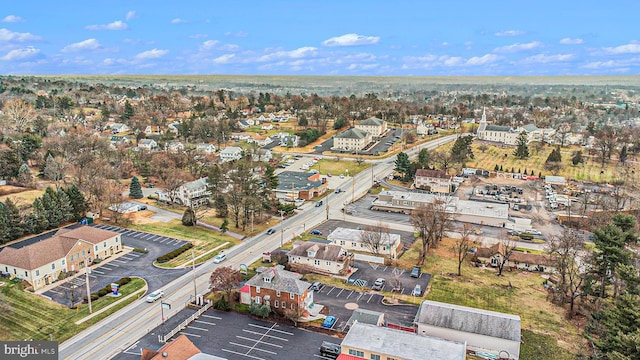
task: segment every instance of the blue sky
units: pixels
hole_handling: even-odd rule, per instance
[[[640,73],[640,1],[485,0],[419,0],[405,1],[401,0],[243,1],[146,1],[105,1],[49,0],[15,1],[3,0],[0,9],[0,74],[220,74],[305,75],[442,76],[492,75],[505,76],[530,75],[634,75]]]

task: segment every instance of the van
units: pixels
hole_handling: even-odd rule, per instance
[[[163,290],[159,289],[161,290],[157,290],[148,295],[145,302],[152,303],[161,298],[165,295],[164,294]]]

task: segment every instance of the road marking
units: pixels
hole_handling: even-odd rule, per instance
[[[355,292],[355,290],[351,290],[351,292],[347,295],[346,299],[349,299],[351,295]]]
[[[135,232],[136,231],[130,230],[128,230],[123,233],[121,234],[124,235],[128,235]]]
[[[258,360],[265,360],[265,359],[255,356],[242,353],[231,350],[226,349],[222,348],[220,349],[223,351],[228,352],[230,353],[239,355],[251,358]]]
[[[112,269],[105,266],[101,266],[100,269],[104,269],[109,271],[113,270]]]
[[[101,271],[97,270],[92,270],[92,272],[97,273],[101,275],[104,275],[105,273]]]
[[[275,347],[281,348],[283,347],[282,345],[274,344],[257,340],[251,338],[240,336],[237,335],[236,337],[241,339],[250,341],[264,343],[265,345],[269,345]]]
[[[158,242],[161,243],[165,243],[167,241],[171,241],[171,240],[167,238],[164,238]]]
[[[359,301],[361,297],[365,294],[361,292],[360,293],[360,294],[356,300],[357,301]]]
[[[209,315],[204,314],[200,316],[202,317],[211,318],[219,320],[221,320],[221,318],[219,317],[214,316],[210,315]]]
[[[196,320],[193,322],[199,323],[215,326],[216,324],[217,323],[208,322],[200,320]]]
[[[257,332],[245,329],[243,329],[243,331],[249,333],[257,335],[262,335],[261,339],[265,337],[273,338],[276,339],[284,341],[290,341],[287,339],[275,336],[269,335],[266,333]]]
[[[331,360],[332,359],[321,355],[313,354],[314,357],[317,357],[321,359]]]
[[[249,323],[248,325],[253,327],[270,330],[270,331],[282,333],[284,334],[293,336],[295,334],[293,333],[276,329],[255,324],[253,324]]]
[[[208,329],[196,327],[194,326],[190,326],[187,328],[192,329],[194,329],[204,331],[209,331]]]
[[[120,265],[115,264],[111,262],[110,263],[109,265],[111,266],[120,267]]]
[[[230,344],[235,345],[240,347],[249,348],[249,350],[243,355],[247,356],[252,350],[261,351],[267,353],[274,354],[272,355],[278,354],[275,352],[258,348],[254,348],[257,343],[254,345],[250,347],[249,345],[240,344],[238,343],[230,342]],[[261,341],[256,341],[259,342]]]
[[[115,259],[111,261],[122,263],[124,264],[128,262],[119,259]]]
[[[367,300],[367,303],[369,303],[374,295],[375,294],[371,294],[370,298]]]
[[[344,290],[345,289],[341,289],[336,296],[337,297],[339,297],[342,293]]]
[[[335,288],[336,287],[332,287],[331,290],[328,291],[326,295],[329,295]]]
[[[146,234],[142,236],[141,235],[141,239],[149,240],[147,239],[155,236],[157,235],[151,234]]]
[[[182,331],[180,333],[188,336],[201,337],[201,335],[193,334]]]
[[[137,347],[137,344],[141,341],[138,341],[136,342],[127,348],[125,349],[125,353],[126,352],[132,349],[133,348]]]

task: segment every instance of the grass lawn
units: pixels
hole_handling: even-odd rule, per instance
[[[3,202],[9,197],[13,202],[18,204],[18,206],[26,204],[32,204],[35,199],[42,196],[44,193],[46,188],[42,189],[39,189],[22,191],[0,196],[0,201]],[[15,190],[24,189],[22,188],[18,188],[10,186],[3,186],[8,187],[15,188]]]
[[[312,166],[311,169],[315,169],[319,171],[323,175],[330,173],[334,176],[338,176],[341,174],[352,176],[354,176],[361,172],[370,168],[371,164],[362,162],[364,163],[359,164],[352,160],[321,159],[317,163]]]
[[[452,273],[457,273],[457,263],[450,248],[454,242],[445,238],[438,248],[430,251],[422,271],[432,275],[426,299],[519,315],[521,319],[525,343],[530,338],[531,343],[523,347],[520,358],[524,360],[548,358],[560,359],[571,358],[571,353],[576,353],[583,342],[579,330],[564,319],[563,309],[552,304],[546,300],[547,293],[542,286],[543,280],[537,273],[516,271],[512,272],[506,271],[503,276],[497,277],[494,270],[471,267],[468,262],[463,264],[461,277],[446,275]],[[402,267],[409,268],[416,263],[419,255],[420,240],[418,240],[411,249],[404,254],[399,262]],[[550,357],[539,356],[548,352],[555,355]]]
[[[75,324],[75,322],[89,315],[88,304],[83,304],[77,309],[71,309],[31,293],[23,290],[23,285],[7,283],[0,287],[0,293],[2,297],[3,309],[0,313],[0,340],[32,339],[37,340],[49,340],[49,334],[53,334],[53,340],[62,342],[101,320],[137,299],[135,296],[119,303],[115,306],[81,324]],[[120,292],[123,296],[117,298],[105,296],[91,303],[94,312],[107,306],[146,286],[144,280],[133,277],[131,282],[121,287]]]

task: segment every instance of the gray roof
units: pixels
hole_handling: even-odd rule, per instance
[[[367,133],[359,129],[355,128],[351,128],[335,136],[337,138],[348,138],[361,139],[366,137]]]
[[[288,256],[299,256],[308,257],[308,250],[315,251],[315,256],[310,257],[312,258],[322,260],[335,261],[339,261],[339,256],[342,248],[338,245],[328,244],[324,244],[313,242],[295,242],[293,249],[289,251]]]
[[[487,125],[485,129],[485,131],[494,131],[509,132],[511,131],[511,127],[507,126],[493,125]]]
[[[384,313],[365,309],[360,308],[355,310],[354,310],[351,316],[347,322],[347,326],[352,326],[355,322],[367,324],[374,325],[378,326],[378,323],[381,319],[382,316],[382,322],[384,323]]]
[[[384,120],[374,117],[371,118],[369,118],[358,123],[358,125],[379,126],[382,125],[384,122]]]
[[[204,177],[197,180],[183,184],[184,188],[190,191],[198,190],[208,186],[208,177]]]
[[[310,190],[318,187],[322,185],[322,181],[312,181],[308,179],[315,174],[303,172],[288,171],[284,171],[278,175],[278,185],[277,190],[284,191],[288,191],[292,189],[292,183],[295,190]]]
[[[474,308],[427,300],[424,300],[420,306],[415,318],[415,323],[417,323],[471,333],[483,335],[515,341],[521,341],[521,321],[519,316],[515,315]]]
[[[523,128],[527,133],[532,132],[538,130],[537,126],[533,124],[530,124],[523,126]]]
[[[311,284],[305,281],[299,280],[303,275],[285,270],[284,270],[282,266],[273,266],[275,267],[270,267],[262,272],[257,274],[252,278],[246,282],[246,285],[290,293],[299,294],[304,294]],[[265,277],[270,278],[269,282],[265,282]]]
[[[365,350],[371,353],[385,355],[380,358],[386,358],[387,356],[405,359],[427,359],[450,360],[464,360],[466,356],[466,343],[451,341],[429,336],[410,333],[405,331],[392,329],[358,322],[353,325],[343,340],[341,344],[343,348],[347,348]]]

